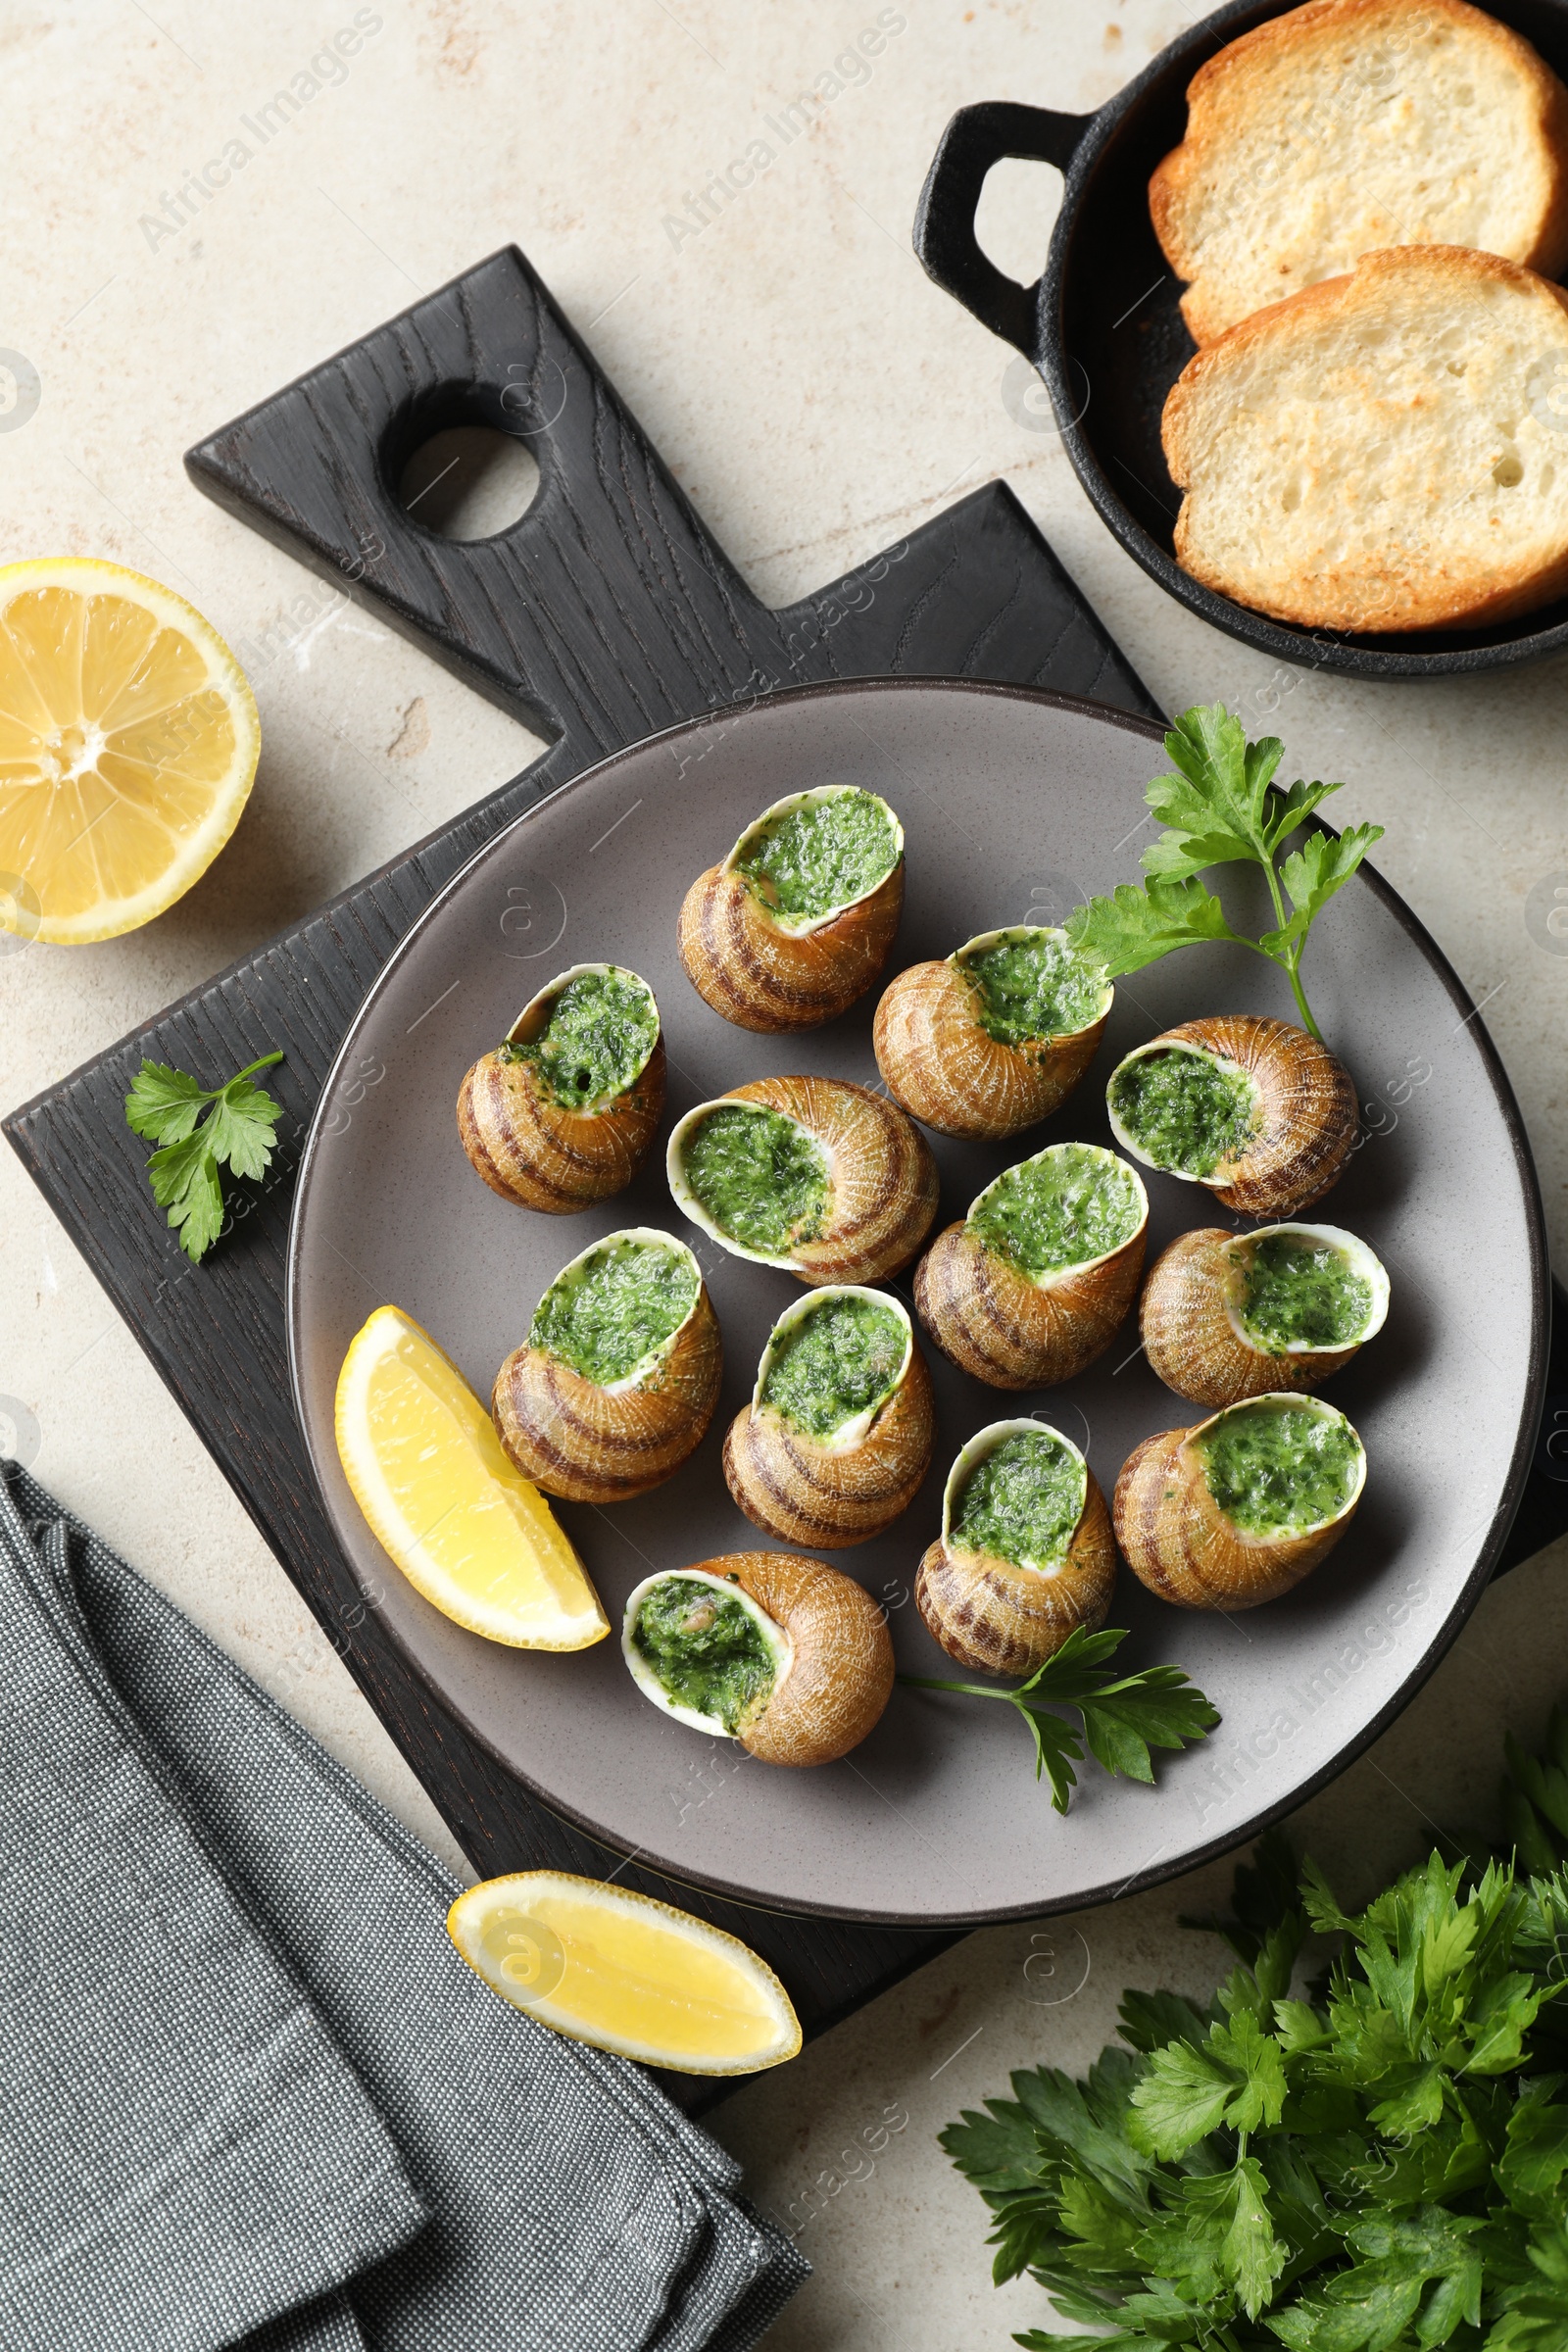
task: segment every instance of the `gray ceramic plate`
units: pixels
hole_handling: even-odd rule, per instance
[[[725,1339],[725,1392],[707,1442],[665,1488],[616,1511],[560,1506],[611,1616],[645,1574],[764,1542],[731,1504],[718,1468],[722,1432],[749,1393],[767,1328],[800,1290],[791,1278],[724,1255],[687,1226],[666,1195],[661,1148],[627,1193],[573,1219],[538,1216],[493,1197],[466,1164],[453,1110],[462,1075],[552,973],[577,960],[616,959],[648,977],[662,1008],[671,1082],[666,1125],[695,1102],[760,1075],[804,1070],[873,1082],[872,995],[838,1023],[791,1041],[731,1029],[694,995],[675,956],[675,914],[687,886],[766,804],[808,783],[849,780],[886,795],[907,833],[907,897],[891,970],[1009,920],[1057,919],[1082,896],[1137,876],[1146,780],[1165,765],[1156,730],[1102,708],[998,686],[874,680],[775,695],[743,715],[672,731],[614,757],[516,822],[455,878],[390,961],[351,1030],[309,1139],[292,1230],[288,1315],[297,1404],[330,1517],[356,1572],[414,1661],[471,1731],[558,1813],[675,1877],[765,1905],[924,1926],[1075,1907],[1173,1873],[1240,1838],[1338,1770],[1405,1701],[1455,1634],[1487,1579],[1521,1491],[1540,1408],[1546,1329],[1546,1270],[1537,1185],[1515,1104],[1482,1025],[1437,948],[1389,889],[1370,875],[1348,886],[1314,929],[1307,968],[1314,1010],[1368,1104],[1365,1140],[1322,1213],[1365,1236],[1391,1268],[1394,1305],[1386,1330],[1330,1388],[1368,1445],[1370,1488],[1352,1531],[1321,1570],[1287,1600],[1235,1619],[1169,1610],[1122,1574],[1110,1622],[1132,1628],[1124,1662],[1180,1661],[1223,1711],[1222,1729],[1139,1788],[1088,1767],[1065,1821],[1033,1779],[1027,1731],[1004,1706],[899,1689],[872,1738],[838,1766],[790,1773],[674,1724],[636,1692],[613,1639],[575,1656],[527,1656],[458,1630],[408,1588],[371,1538],[342,1479],[333,1440],[333,1390],[348,1341],[375,1306],[393,1300],[431,1330],[484,1397],[557,1268],[601,1232],[662,1223],[698,1246]],[[1019,1399],[981,1388],[930,1350],[941,1429],[928,1485],[887,1537],[835,1558],[886,1601],[902,1666],[951,1674],[908,1597],[953,1454],[989,1419],[1034,1411],[1084,1446],[1105,1492],[1138,1439],[1200,1417],[1155,1382],[1129,1324],[1100,1362],[1070,1386]],[[1290,1014],[1285,982],[1243,950],[1189,950],[1121,984],[1101,1055],[1076,1097],[1025,1142],[992,1148],[937,1142],[947,1221],[1010,1159],[1068,1135],[1105,1141],[1103,1079],[1122,1053],[1179,1019],[1230,1008]],[[1151,1254],[1183,1228],[1217,1221],[1202,1189],[1152,1174]]]

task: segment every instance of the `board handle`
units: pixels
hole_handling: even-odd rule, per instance
[[[707,707],[732,703],[754,671],[762,610],[716,545],[619,397],[518,249],[505,248],[190,450],[184,464],[197,486],[455,668],[472,685],[558,745],[551,781]],[[537,493],[523,516],[492,538],[459,542],[424,527],[396,491],[409,457],[439,430],[484,423],[522,440],[540,466]]]
[[[522,253],[509,246],[202,441],[184,460],[196,486],[387,621],[547,739],[551,748],[486,807],[493,825],[611,753],[679,721],[711,716],[716,725],[777,687],[871,673],[974,674],[1100,697],[1145,716],[1159,713],[1008,489],[996,481],[923,523],[839,580],[776,611],[750,591]],[[403,506],[397,488],[410,456],[442,428],[483,422],[522,440],[540,466],[534,502],[511,527],[478,542],[444,538]],[[275,629],[234,649],[254,682],[278,652]]]
[[[975,214],[991,167],[1005,158],[1046,162],[1065,172],[1096,117],[1071,115],[1010,102],[986,102],[959,109],[944,131],[920,196],[913,228],[914,250],[929,274],[991,330],[1032,360],[1040,358],[1037,314],[1041,280],[1025,287],[1003,272],[981,250],[975,234]]]

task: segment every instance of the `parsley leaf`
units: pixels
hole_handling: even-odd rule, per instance
[[[1348,829],[1337,837],[1320,830],[1309,835],[1301,847],[1285,858],[1279,873],[1294,909],[1283,928],[1263,934],[1257,945],[1278,961],[1301,941],[1318,912],[1356,871],[1373,842],[1382,836],[1382,828],[1365,824]]]
[[[1180,947],[1213,940],[1250,945],[1231,930],[1219,901],[1195,879],[1152,880],[1147,890],[1130,884],[1118,885],[1111,896],[1093,899],[1069,917],[1067,927],[1071,942],[1100,960],[1111,979],[1136,971]]]
[[[163,1144],[177,1142],[189,1134],[207,1098],[195,1079],[182,1071],[144,1060],[126,1102],[126,1121],[136,1133]]]
[[[281,1104],[252,1081],[256,1072],[282,1059],[281,1050],[266,1054],[218,1089],[204,1090],[188,1073],[144,1060],[124,1103],[126,1119],[133,1132],[159,1145],[146,1165],[152,1191],[191,1262],[198,1261],[219,1236],[225,1212],[219,1167],[227,1166],[236,1177],[260,1177],[270,1162]]]
[[[1153,2053],[1132,2098],[1139,2117],[1130,2128],[1135,2141],[1160,2157],[1179,2157],[1222,2126],[1247,2133],[1281,2121],[1287,2085],[1284,2055],[1277,2041],[1265,2033],[1250,2010],[1242,2010],[1229,2026],[1213,2024],[1202,2043],[1174,2042]]]
[[[1195,872],[1211,863],[1255,859],[1262,854],[1268,785],[1283,756],[1284,744],[1272,737],[1249,745],[1240,721],[1221,705],[1193,708],[1177,718],[1165,739],[1165,749],[1177,772],[1153,779],[1147,791],[1148,804],[1169,830],[1145,865],[1151,872]]]
[[[222,1223],[223,1201],[216,1164],[203,1135],[199,1132],[155,1152],[148,1162],[148,1174],[156,1202],[167,1210],[169,1224],[178,1230],[182,1249],[193,1261],[199,1259],[217,1237]]]
[[[1529,2282],[1514,2286],[1503,2296],[1503,2317],[1488,2338],[1488,2352],[1560,2352],[1568,2337],[1568,2230],[1559,2222],[1552,2230],[1533,2234],[1525,2252],[1535,2276]]]
[[[1120,2036],[1134,2049],[1147,2054],[1178,2039],[1198,2044],[1211,2019],[1187,1996],[1164,1991],[1151,1992],[1127,1990],[1118,2011]]]
[[[1033,1736],[1037,1776],[1051,1779],[1054,1810],[1065,1814],[1086,1747],[1109,1774],[1153,1783],[1151,1748],[1179,1749],[1205,1737],[1221,1717],[1179,1666],[1158,1665],[1117,1680],[1102,1669],[1127,1636],[1125,1628],[1092,1632],[1080,1625],[1053,1656],[1021,1684],[1008,1688],[904,1674],[897,1679],[906,1686],[1007,1701],[1022,1715]],[[1076,1708],[1081,1722],[1075,1729],[1054,1710],[1061,1705]]]
[[[1555,2198],[1568,2167],[1568,2108],[1538,2098],[1517,2106],[1508,2121],[1506,2149],[1498,2165],[1498,2178],[1514,2204],[1528,2211],[1540,2201]]]
[[[1221,2246],[1221,2264],[1250,2318],[1256,2318],[1272,2295],[1273,2284],[1289,2259],[1286,2248],[1279,2244],[1268,2203],[1266,2181],[1257,2158],[1242,2156],[1229,2180],[1229,2226]]]
[[[251,1083],[247,1073],[233,1080],[220,1092],[200,1132],[208,1141],[214,1157],[230,1168],[236,1176],[255,1178],[263,1175],[270,1161],[275,1139],[273,1131],[282,1108],[269,1093]]]
[[[1181,946],[1221,940],[1245,946],[1268,957],[1286,971],[1302,1021],[1313,1037],[1322,1038],[1299,981],[1300,958],[1310,924],[1356,870],[1384,828],[1367,823],[1336,836],[1317,828],[1278,865],[1284,843],[1341,784],[1298,781],[1282,792],[1272,781],[1285,748],[1275,737],[1249,743],[1240,720],[1222,706],[1195,707],[1176,719],[1164,742],[1175,771],[1152,779],[1145,797],[1167,830],[1141,855],[1148,887],[1125,884],[1074,910],[1065,925],[1072,945],[1101,959],[1110,979],[1140,969]],[[1219,901],[1197,878],[1211,866],[1255,863],[1265,875],[1276,916],[1276,926],[1254,941],[1231,929]]]

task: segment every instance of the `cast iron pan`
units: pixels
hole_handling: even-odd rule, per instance
[[[1187,86],[1201,65],[1234,38],[1288,11],[1274,0],[1234,0],[1179,37],[1099,113],[1079,117],[1005,101],[965,107],[948,124],[922,193],[914,228],[915,249],[928,272],[992,330],[1034,361],[1049,387],[1066,451],[1100,515],[1130,554],[1174,597],[1210,623],[1280,662],[1367,678],[1418,678],[1494,669],[1554,654],[1568,644],[1568,599],[1490,629],[1410,636],[1307,632],[1241,606],[1195,581],[1175,564],[1172,533],[1181,496],[1166,470],[1158,429],[1166,394],[1195,350],[1177,306],[1182,289],[1164,260],[1149,218],[1148,183],[1154,167],[1185,135]],[[1002,158],[1039,159],[1064,172],[1066,183],[1045,274],[1028,289],[1005,276],[981,251],[973,232],[976,206],[989,169]],[[1528,38],[1558,74],[1568,80],[1568,0],[1494,0],[1487,12]]]

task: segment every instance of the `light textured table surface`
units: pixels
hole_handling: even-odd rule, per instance
[[[941,125],[960,103],[1005,96],[1080,112],[1101,103],[1191,19],[1176,0],[994,0],[785,6],[782,0],[381,0],[378,7],[69,0],[0,24],[0,95],[11,205],[0,293],[0,344],[37,371],[36,411],[0,407],[6,558],[94,553],[157,574],[192,598],[229,639],[272,648],[253,673],[266,738],[251,808],[207,880],[145,932],[95,948],[0,954],[0,1102],[17,1103],[515,771],[537,748],[518,727],[195,493],[179,462],[191,442],[507,240],[520,243],[631,403],[709,522],[761,594],[782,602],[845,570],[993,474],[1008,478],[1166,709],[1219,697],[1286,737],[1289,771],[1346,777],[1337,811],[1387,825],[1379,858],[1485,1004],[1537,1149],[1557,1262],[1564,1262],[1568,1116],[1562,1062],[1568,950],[1545,920],[1568,868],[1562,662],[1490,680],[1382,689],[1285,673],[1178,611],[1121,555],[1093,515],[1046,420],[1020,405],[1006,353],[924,278],[907,246],[914,201]],[[1211,1984],[1219,1948],[1175,1924],[1222,1889],[1224,1871],[1074,1921],[982,1933],[718,2113],[717,2126],[818,2268],[770,2343],[979,2352],[1047,2316],[1036,2288],[991,2289],[982,2207],[935,2147],[933,2132],[1022,2063],[1086,2064],[1110,2030],[1123,1984]],[[9,1153],[0,1156],[0,1401],[44,1482],[164,1586],[442,1853],[452,1842],[98,1285]],[[1353,1894],[1444,1828],[1491,1822],[1503,1722],[1533,1732],[1568,1673],[1559,1545],[1499,1586],[1404,1721],[1301,1818],[1316,1853]],[[1031,278],[1041,265],[1060,182],[1022,164],[994,174],[981,222],[997,260]],[[745,191],[695,229],[687,199],[760,139],[771,154]],[[767,120],[815,87],[812,127],[783,143]],[[889,37],[865,72],[834,63],[878,16]],[[346,64],[322,45],[357,24],[364,38]]]

